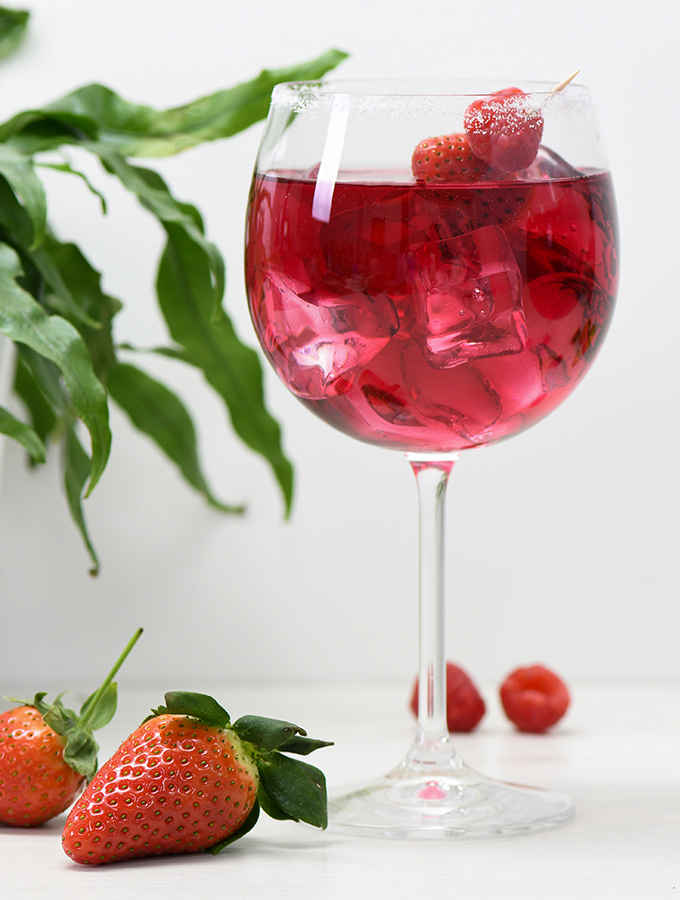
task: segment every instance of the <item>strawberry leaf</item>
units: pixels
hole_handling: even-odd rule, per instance
[[[97,770],[98,766],[97,756],[99,747],[90,731],[77,727],[68,733],[63,755],[64,761],[76,771],[90,780]]]
[[[89,728],[94,731],[100,729],[110,722],[115,714],[117,707],[117,686],[116,682],[111,682],[97,700],[98,691],[89,696],[84,702],[80,710],[81,717],[83,718],[96,700],[97,704],[91,719],[89,721]]]
[[[280,807],[268,794],[261,779],[260,781],[257,793],[257,799],[262,810],[271,818],[278,820],[288,820],[292,817]]]
[[[289,753],[294,753],[298,755],[308,755],[315,750],[330,746],[333,746],[333,742],[329,742],[310,738],[303,736],[297,735],[290,738],[284,743],[277,748],[282,752]]]
[[[320,770],[308,763],[285,756],[275,751],[255,760],[265,793],[274,803],[277,809],[294,821],[303,821],[320,828],[327,828],[327,797],[325,776]]]
[[[243,716],[231,726],[241,740],[255,744],[259,750],[270,751],[279,748],[297,734],[307,735],[305,731],[292,723],[284,721],[255,716]]]
[[[206,724],[218,727],[225,727],[229,725],[230,719],[228,712],[212,697],[201,693],[181,691],[169,692],[164,695],[165,706],[159,706],[157,710],[152,710],[154,715],[174,714],[188,716],[198,719]]]

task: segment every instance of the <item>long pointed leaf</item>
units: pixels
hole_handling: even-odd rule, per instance
[[[207,381],[225,401],[233,427],[244,442],[268,461],[281,487],[288,512],[292,501],[292,466],[283,453],[279,426],[266,409],[264,401],[262,371],[257,353],[240,342],[226,313],[220,308],[216,314],[213,310],[213,294],[208,261],[202,248],[180,227],[166,223],[168,242],[160,264],[157,282],[159,302],[174,341],[185,349],[187,361],[201,369]]]
[[[107,202],[105,197],[100,190],[95,187],[85,173],[75,168],[70,162],[54,163],[39,162],[39,167],[42,168],[69,174],[73,175],[79,178],[88,189],[99,201],[102,214],[106,214],[108,210]]]
[[[68,426],[64,440],[63,456],[64,484],[65,491],[72,517],[81,535],[84,544],[90,556],[92,563],[90,574],[95,577],[99,572],[99,560],[93,544],[90,538],[83,511],[81,499],[84,486],[91,472],[90,460],[80,443],[73,429]]]
[[[46,231],[47,209],[46,195],[42,183],[35,172],[33,160],[8,144],[0,144],[0,173],[6,180],[18,200],[29,217],[33,234],[31,244],[32,248],[39,246],[43,239]]]
[[[0,331],[16,342],[28,345],[37,353],[55,364],[60,370],[76,411],[91,433],[92,457],[88,494],[94,488],[106,465],[110,449],[111,437],[108,421],[108,407],[105,389],[95,375],[86,345],[72,325],[59,316],[48,316],[42,308],[15,280],[22,273],[16,252],[6,245],[0,245],[0,293],[2,300],[0,307]]]
[[[27,361],[23,358],[23,354],[19,354],[16,371],[14,388],[18,396],[26,407],[34,430],[44,445],[53,433],[57,423],[57,417],[52,406],[39,385]]]
[[[7,181],[27,212],[31,220],[33,231],[32,248],[38,247],[44,238],[46,229],[47,205],[44,189],[42,183],[35,173],[32,160],[6,144],[0,144],[0,172]]]
[[[119,156],[98,148],[103,161],[162,223],[169,238],[161,260],[157,281],[158,300],[173,340],[185,350],[183,360],[202,370],[207,381],[225,401],[234,430],[244,442],[268,461],[280,485],[288,514],[292,500],[293,478],[291,465],[282,450],[280,428],[265,407],[260,362],[256,352],[241,343],[221,305],[224,282],[224,263],[216,247],[204,237],[200,220],[192,206],[180,203],[172,196],[164,182],[155,172],[132,165]]]
[[[4,408],[0,407],[0,433],[9,437],[21,444],[29,454],[33,463],[45,463],[45,447],[43,441],[33,428],[19,420]]]
[[[70,313],[72,322],[86,340],[95,371],[103,382],[109,370],[116,362],[112,331],[112,321],[122,307],[121,301],[103,292],[101,285],[101,275],[90,263],[79,248],[74,243],[61,243],[49,234],[39,252],[42,264],[41,273],[45,279],[51,278],[50,285],[54,290],[60,284],[69,297],[69,305],[62,313],[67,319]],[[30,258],[37,265],[36,254],[32,254]]]
[[[4,58],[11,54],[25,36],[29,15],[29,11],[19,10],[15,10],[3,7],[0,7],[0,59]]]
[[[346,53],[333,49],[308,62],[276,70],[264,70],[254,79],[200,98],[182,106],[160,111],[148,106],[128,102],[102,84],[89,84],[49,104],[42,109],[24,112],[0,127],[0,140],[13,139],[13,143],[25,151],[57,146],[59,141],[70,142],[79,136],[96,140],[113,151],[125,156],[148,157],[162,157],[172,155],[203,143],[232,136],[267,116],[272,88],[281,81],[317,80],[347,57]]]
[[[218,500],[212,492],[202,472],[197,447],[196,434],[190,415],[178,397],[164,385],[132,365],[119,363],[110,372],[107,379],[107,387],[115,402],[125,411],[136,428],[151,438],[167,457],[175,464],[186,481],[207,499],[209,504],[225,512],[238,513],[243,511],[243,506],[229,506]]]
[[[187,232],[191,239],[200,245],[209,263],[213,289],[213,307],[218,307],[223,298],[225,283],[225,270],[224,261],[217,247],[205,237],[202,220],[196,208],[188,204],[179,202],[171,193],[162,178],[154,171],[138,166],[131,165],[121,156],[97,145],[92,145],[90,149],[99,155],[107,170],[118,177],[125,188],[137,196],[141,204],[163,224],[175,224]]]

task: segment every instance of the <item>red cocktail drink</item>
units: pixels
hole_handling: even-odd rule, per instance
[[[314,218],[315,176],[283,171],[255,177],[250,206],[246,269],[252,317],[263,347],[281,379],[319,418],[358,439],[408,451],[451,451],[487,444],[522,430],[547,414],[568,395],[591,364],[607,330],[616,291],[616,223],[610,176],[603,172],[577,172],[543,149],[530,169],[508,180],[446,185],[418,183],[410,176],[341,173],[333,192],[329,221]]]

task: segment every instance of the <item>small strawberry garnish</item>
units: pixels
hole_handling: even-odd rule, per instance
[[[330,743],[308,738],[305,731],[292,723],[252,716],[243,717],[232,724],[228,712],[210,696],[189,692],[166,693],[164,705],[155,710],[102,767],[71,810],[61,838],[65,853],[76,862],[91,865],[150,856],[207,851],[215,854],[247,833],[256,823],[260,808],[273,818],[300,820],[324,829],[328,823],[325,778],[319,769],[285,754],[305,755]]]
[[[567,687],[561,678],[551,670],[540,664],[516,669],[506,677],[500,689],[501,703],[506,714],[520,731],[534,733],[543,733],[558,722],[565,714],[570,704],[570,695]]]
[[[543,132],[544,120],[540,111],[531,107],[526,100],[527,94],[516,87],[510,87],[474,101],[466,109],[464,123],[471,152],[496,170],[503,172],[514,172],[527,168],[536,158]]]
[[[0,715],[0,822],[14,826],[38,826],[58,815],[70,806],[86,781],[90,780],[96,771],[98,746],[92,732],[106,725],[116,712],[117,688],[113,678],[141,634],[140,628],[130,641],[100,688],[83,703],[79,715],[63,706],[60,694],[51,705],[44,701],[47,692],[37,693],[33,700]]]
[[[478,725],[485,713],[485,703],[473,681],[463,669],[449,661],[446,666],[446,706],[448,731],[453,732],[470,732]],[[411,706],[413,713],[417,716],[419,707],[418,698],[419,679],[416,679],[412,695]]]
[[[471,182],[479,180],[487,172],[489,167],[471,151],[468,139],[465,134],[452,134],[425,139],[418,144],[412,156],[412,171],[417,180],[427,183],[440,183]]]

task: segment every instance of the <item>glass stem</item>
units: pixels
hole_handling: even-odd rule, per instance
[[[436,752],[437,745],[447,744],[449,739],[446,716],[446,667],[444,642],[445,636],[444,569],[445,500],[449,476],[458,454],[435,457],[408,453],[407,456],[416,478],[419,513],[419,668],[418,719],[416,743],[423,751],[428,745]]]

